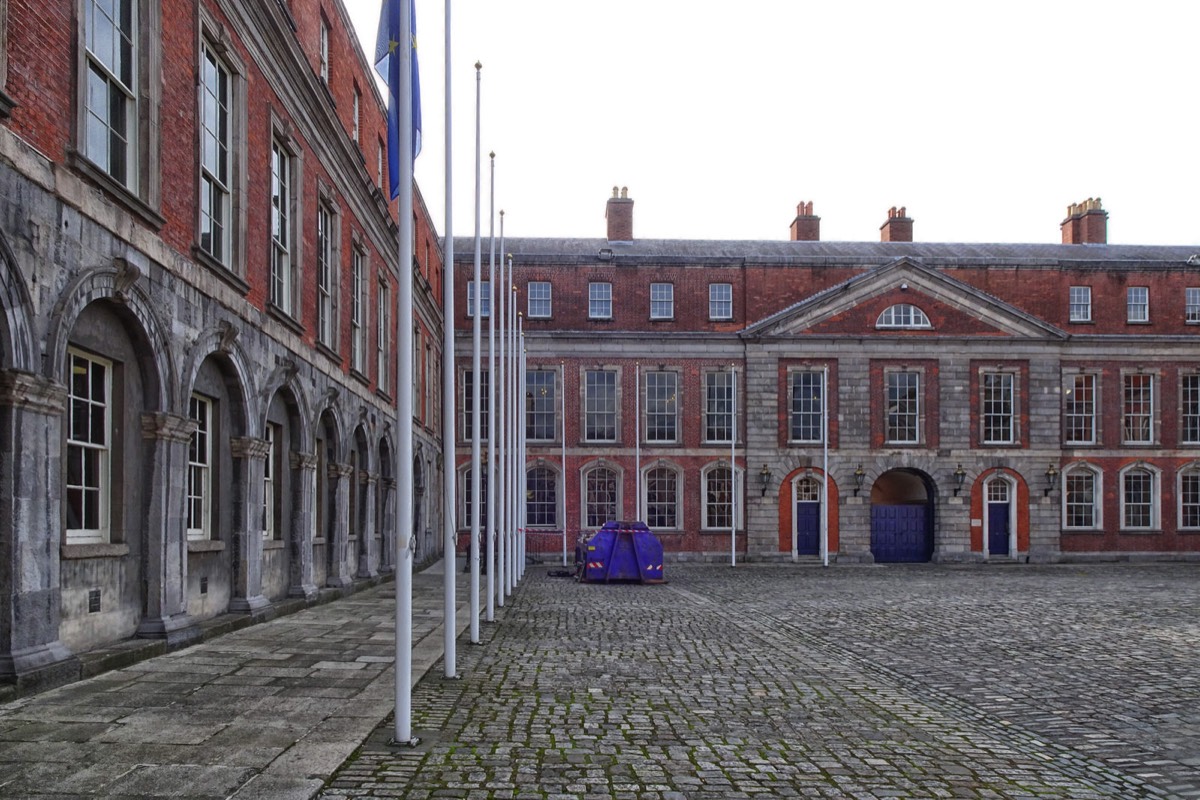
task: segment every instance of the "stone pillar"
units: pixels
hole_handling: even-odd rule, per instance
[[[360,505],[359,522],[359,541],[358,578],[371,578],[378,575],[378,557],[374,550],[375,495],[378,478],[360,469],[358,485],[365,488],[365,497]]]
[[[187,550],[185,504],[188,469],[188,445],[197,426],[190,418],[162,412],[147,412],[142,415],[142,432],[147,444],[145,477],[150,495],[146,524],[145,585],[145,613],[137,629],[137,637],[166,639],[169,646],[183,645],[201,637],[201,630],[187,612]]]
[[[395,517],[396,481],[390,478],[380,478],[380,490],[383,494],[382,501],[382,511],[380,537],[380,552],[379,556],[380,572],[391,575],[395,570],[395,545],[394,540],[396,528]]]
[[[350,586],[353,581],[347,566],[347,556],[349,532],[348,526],[351,478],[354,471],[352,465],[346,464],[330,463],[328,469],[329,479],[335,482],[335,501],[331,510],[333,524],[332,530],[326,532],[329,563],[326,585],[331,587],[342,588]]]
[[[270,451],[270,443],[263,439],[236,436],[230,442],[234,468],[234,489],[232,523],[233,571],[232,593],[229,610],[233,613],[261,614],[270,608],[270,602],[262,595],[262,555],[263,549],[262,512],[265,463]]]
[[[0,371],[0,484],[0,680],[35,689],[74,680],[78,673],[78,661],[58,639],[60,619],[60,550],[62,531],[61,482],[62,423],[67,391],[62,386],[34,374]]]
[[[313,549],[317,459],[315,454],[290,451],[289,461],[294,487],[292,495],[291,526],[287,534],[290,553],[290,584],[288,596],[312,600],[319,593],[314,580]]]

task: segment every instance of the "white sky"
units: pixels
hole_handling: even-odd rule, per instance
[[[482,62],[483,236],[488,234],[488,151],[496,155],[496,209],[504,209],[507,236],[603,237],[605,203],[615,185],[628,186],[634,206],[634,238],[786,239],[799,201],[812,200],[824,241],[876,241],[890,206],[907,206],[918,242],[1057,242],[1068,204],[1099,196],[1109,214],[1108,241],[1125,244],[1200,244],[1200,43],[1200,4],[1192,0],[1009,0],[1003,4],[963,0],[724,0],[508,0],[457,0],[452,4],[454,235],[474,233],[475,139],[475,61]],[[444,1],[416,0],[423,117],[423,148],[415,174],[439,232],[445,234]],[[381,0],[344,0],[371,59]]]

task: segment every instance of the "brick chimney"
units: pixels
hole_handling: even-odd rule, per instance
[[[1101,198],[1089,198],[1081,203],[1069,205],[1066,218],[1061,224],[1062,244],[1105,244],[1107,240],[1107,213],[1101,208]]]
[[[887,221],[880,228],[882,242],[913,242],[913,220],[906,216],[906,207],[893,207],[889,209]]]
[[[607,202],[606,212],[607,226],[607,238],[609,242],[620,241],[633,241],[633,236],[632,226],[633,222],[633,200],[628,198],[628,187],[621,187],[618,195],[618,187],[614,186],[612,196]]]
[[[797,215],[791,225],[790,232],[790,241],[819,241],[820,217],[813,214],[813,202],[800,202],[797,208]]]

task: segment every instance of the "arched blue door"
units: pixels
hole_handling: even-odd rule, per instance
[[[987,485],[988,555],[1007,556],[1010,552],[1010,502],[1011,494],[1009,484],[1003,480],[992,480]]]
[[[820,555],[820,536],[821,514],[820,500],[821,494],[819,482],[812,478],[805,478],[795,483],[795,522],[796,552],[800,555]]]

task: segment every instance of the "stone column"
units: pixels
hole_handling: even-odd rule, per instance
[[[60,549],[62,532],[61,481],[62,423],[67,391],[62,386],[34,374],[0,371],[0,442],[5,443],[0,455],[0,672],[0,681],[15,681],[19,687],[39,688],[73,680],[78,674],[78,661],[58,639],[60,620]]]
[[[390,478],[380,478],[380,490],[383,494],[380,538],[380,552],[379,556],[380,572],[391,575],[395,570],[395,546],[394,539],[396,530],[395,517],[396,481]]]
[[[335,484],[335,501],[331,510],[333,524],[332,530],[326,532],[327,545],[330,561],[326,584],[331,587],[342,588],[350,586],[353,581],[347,566],[347,556],[349,532],[348,527],[348,515],[351,480],[354,470],[350,464],[329,463],[328,476]]]
[[[142,415],[142,432],[147,444],[145,476],[150,495],[146,524],[145,583],[145,613],[135,633],[138,637],[166,639],[171,647],[199,639],[202,631],[187,612],[187,550],[185,504],[188,468],[188,446],[197,424],[190,418],[162,412],[147,412]]]
[[[317,458],[315,454],[290,451],[289,461],[294,487],[292,494],[291,527],[287,534],[290,554],[290,584],[288,596],[312,600],[319,593],[314,581],[313,551]]]
[[[373,552],[375,539],[374,532],[376,486],[378,479],[364,470],[359,470],[358,486],[365,487],[365,497],[360,505],[359,522],[359,559],[357,576],[361,578],[372,578],[379,574],[377,554]]]
[[[261,614],[270,608],[270,602],[262,595],[262,555],[263,549],[262,512],[265,463],[270,451],[270,443],[263,439],[236,437],[230,441],[232,457],[234,461],[234,491],[231,535],[233,551],[233,584],[229,610],[233,613]]]

